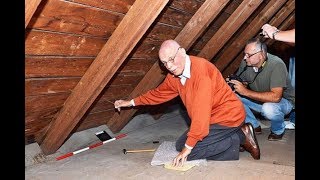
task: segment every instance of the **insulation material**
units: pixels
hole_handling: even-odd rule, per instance
[[[175,142],[165,141],[157,148],[157,149],[151,162],[151,165],[154,166],[160,165],[171,164],[173,160],[179,153],[175,148]],[[195,165],[199,166],[200,165],[207,165],[207,160],[205,159],[200,159],[198,160],[186,161],[184,166],[193,167],[193,165]]]

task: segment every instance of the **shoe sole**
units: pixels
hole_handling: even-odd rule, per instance
[[[271,139],[268,138],[269,141],[281,141],[282,139],[282,137],[278,139],[270,138]]]
[[[271,139],[268,138],[269,141],[281,141],[283,139],[281,138],[282,139],[277,139],[269,138]]]

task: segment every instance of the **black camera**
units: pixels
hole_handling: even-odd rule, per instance
[[[226,81],[232,90],[233,92],[234,90],[234,84],[229,81],[233,80],[237,80],[241,82],[243,82],[243,81],[240,77],[235,74],[233,74],[229,75],[226,79]]]

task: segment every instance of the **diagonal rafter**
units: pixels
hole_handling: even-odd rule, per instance
[[[40,146],[44,154],[52,154],[61,146],[75,126],[76,126],[85,113],[109,81],[113,76],[135,46],[169,1],[170,0],[154,1],[151,3],[145,3],[145,0],[136,0],[104,46],[74,89],[70,96],[69,96],[61,110],[57,113],[57,117],[49,123],[49,127]]]
[[[30,21],[33,15],[41,1],[42,0],[25,0],[25,28],[26,28]]]
[[[262,2],[262,0],[244,0],[239,6],[219,29],[203,48],[198,55],[198,56],[203,57],[206,59],[211,60],[219,51],[231,37],[246,20]]]
[[[194,15],[189,21],[183,29],[177,36],[175,39],[179,44],[187,50],[191,47],[196,40],[204,31],[213,20],[226,5],[230,0],[206,0]],[[147,73],[144,77],[139,83],[129,96],[132,98],[137,96],[145,92],[150,89],[154,88],[160,84],[163,80],[165,76],[163,75],[158,63],[157,61]],[[111,119],[107,122],[107,126],[114,132],[118,132],[126,125],[137,110],[133,108],[132,109],[124,110],[119,114],[115,113]]]

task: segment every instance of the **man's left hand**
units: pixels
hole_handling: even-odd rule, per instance
[[[173,164],[174,167],[180,166],[180,167],[184,165],[185,161],[187,160],[187,156],[191,153],[191,150],[185,147],[174,159],[172,164]]]

